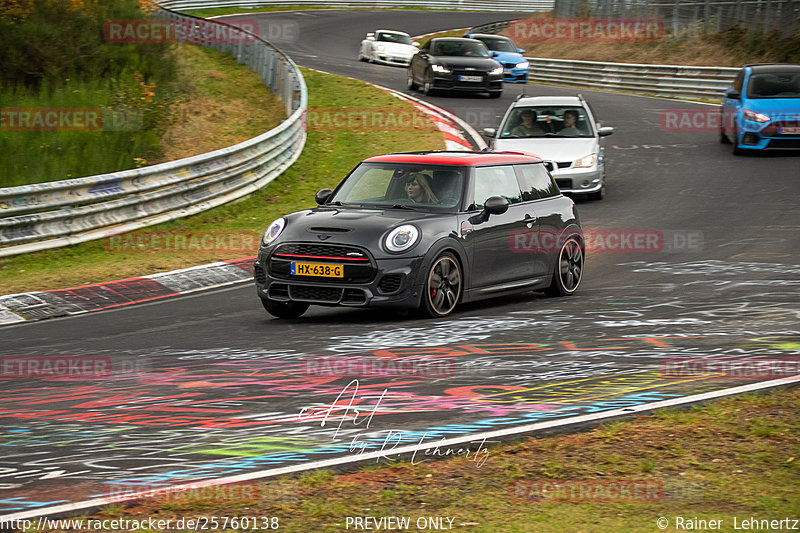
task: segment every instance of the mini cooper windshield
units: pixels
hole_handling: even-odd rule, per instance
[[[444,166],[392,163],[361,163],[347,178],[334,193],[327,203],[338,205],[378,206],[404,208],[409,207],[437,211],[454,211],[460,207],[465,178],[464,169]]]

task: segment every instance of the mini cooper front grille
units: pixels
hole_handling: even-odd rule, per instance
[[[365,262],[369,261],[369,257],[365,251],[358,248],[350,246],[317,244],[305,243],[284,244],[276,250],[274,255],[298,258],[327,258],[338,261],[342,260],[358,262]]]
[[[290,285],[290,296],[292,300],[332,303],[337,303],[341,300],[342,294],[342,289],[333,287]]]
[[[379,283],[378,288],[381,293],[385,294],[389,294],[397,291],[400,287],[402,279],[402,274],[390,274],[382,277]]]

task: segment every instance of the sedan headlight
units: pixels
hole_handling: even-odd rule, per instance
[[[523,61],[525,62],[518,63],[516,64],[516,68],[529,68],[529,62],[527,61]]]
[[[504,71],[504,67],[500,66],[493,69],[488,73],[491,75],[502,75]]]
[[[431,68],[434,72],[443,73],[450,73],[451,71],[445,67],[441,65],[433,64],[432,66],[431,64]]]
[[[582,157],[576,160],[572,164],[572,168],[587,168],[591,167],[595,165],[597,160],[597,154],[593,153]]]
[[[743,112],[745,119],[756,122],[761,123],[770,122],[770,117],[766,115],[748,110],[743,110]]]
[[[385,48],[386,47],[382,44],[378,44],[376,47],[377,50],[379,51],[383,51]]]
[[[282,232],[285,226],[285,219],[281,217],[272,222],[268,227],[264,234],[262,238],[262,244],[266,246],[270,244],[276,240]]]
[[[412,225],[403,225],[394,229],[388,233],[384,241],[384,245],[387,250],[391,252],[402,252],[411,248],[418,240],[420,234],[419,229]]]

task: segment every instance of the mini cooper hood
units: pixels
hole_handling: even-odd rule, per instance
[[[285,216],[287,223],[279,241],[301,241],[325,243],[377,244],[382,235],[393,228],[405,224],[414,224],[419,226],[424,220],[442,216],[436,213],[429,213],[400,209],[322,206],[291,214]],[[453,217],[453,213],[446,213],[446,217]]]
[[[518,139],[510,138],[506,139],[500,138],[495,140],[494,150],[524,151],[535,154],[546,160],[551,160],[559,162],[573,161],[579,158],[598,151],[598,143],[596,138],[580,138],[558,137],[551,137]]]
[[[435,56],[435,63],[440,64],[448,68],[462,68],[466,69],[473,68],[479,71],[486,71],[491,70],[501,65],[498,62],[491,58],[472,57],[460,56]]]

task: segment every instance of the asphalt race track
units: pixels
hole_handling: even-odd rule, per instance
[[[3,459],[0,471],[0,515],[48,513],[55,506],[119,493],[236,475],[258,476],[281,467],[307,468],[324,459],[391,461],[405,445],[429,450],[444,438],[470,446],[477,460],[492,460],[486,446],[503,432],[529,425],[611,413],[782,378],[800,352],[800,153],[734,157],[713,131],[663,131],[660,120],[665,110],[707,111],[714,108],[697,104],[582,90],[605,125],[617,128],[605,141],[609,189],[604,201],[578,203],[584,229],[595,230],[581,290],[573,298],[551,299],[536,293],[464,306],[446,320],[403,319],[371,311],[314,307],[298,321],[273,320],[263,311],[251,283],[119,309],[0,328],[4,356],[76,357],[101,362],[108,371],[94,377],[0,379]],[[253,15],[264,27],[289,22],[298,30],[293,39],[275,42],[299,64],[405,91],[405,69],[357,62],[357,46],[367,32],[382,27],[417,34],[509,18],[505,14],[385,12],[356,10]],[[575,94],[575,89],[532,85],[507,85],[502,99],[440,95],[426,99],[459,115],[475,127],[496,126],[496,117],[523,88],[528,95]],[[766,371],[681,374],[674,365],[699,356],[742,363],[740,370],[767,356],[773,362]],[[656,249],[622,250],[606,237],[627,234],[660,235]]]

